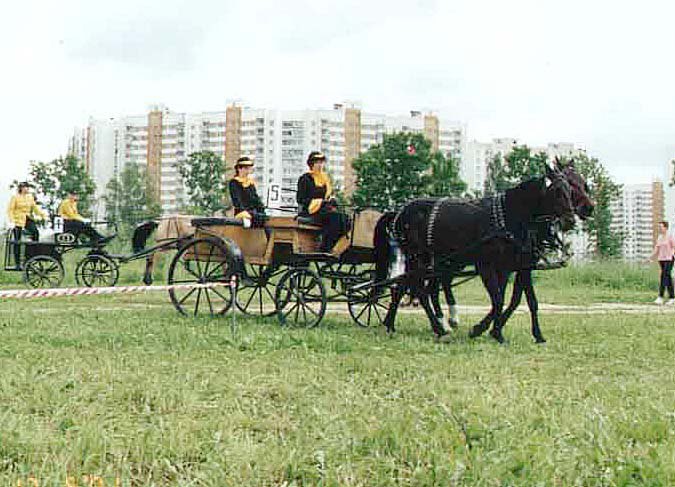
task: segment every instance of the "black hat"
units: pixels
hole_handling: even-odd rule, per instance
[[[237,161],[235,165],[235,167],[253,166],[254,164],[253,160],[250,157],[246,156],[241,156]]]
[[[325,161],[326,159],[325,155],[322,152],[318,151],[311,151],[309,155],[307,161],[307,165],[312,165],[316,162],[321,161]]]

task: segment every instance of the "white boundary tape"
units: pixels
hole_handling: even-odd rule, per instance
[[[93,295],[124,294],[160,291],[164,291],[199,288],[206,289],[218,287],[232,287],[236,284],[232,281],[228,283],[187,284],[173,285],[135,286],[103,287],[67,288],[36,289],[16,290],[6,290],[0,291],[0,299],[22,299],[45,298],[71,296]]]

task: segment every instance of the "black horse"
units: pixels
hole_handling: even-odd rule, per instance
[[[550,219],[536,221],[528,224],[528,237],[532,239],[532,245],[535,250],[530,267],[518,270],[515,274],[512,296],[509,305],[498,318],[503,326],[520,304],[523,294],[525,294],[531,318],[532,335],[539,344],[545,342],[539,326],[538,313],[538,304],[532,280],[532,271],[537,269],[541,264],[547,265],[547,252],[559,252],[563,246],[561,235],[564,229],[557,222]],[[589,188],[582,176],[577,173],[573,160],[564,164],[557,157],[554,162],[554,166],[566,179],[570,187],[574,212],[581,220],[585,220],[592,215],[595,205],[589,195]],[[444,319],[438,296],[441,286],[451,312],[448,324],[450,328],[456,328],[459,323],[457,311],[456,300],[452,291],[452,282],[453,276],[445,273],[436,283],[432,290],[431,301],[436,315],[439,320]],[[479,328],[472,330],[471,336],[477,336],[486,330]],[[506,286],[506,279],[501,283]]]
[[[528,242],[527,234],[528,223],[538,218],[558,219],[568,226],[573,225],[574,217],[570,184],[562,172],[548,168],[546,177],[525,182],[497,196],[475,201],[426,199],[413,201],[396,214],[385,215],[378,223],[375,234],[378,280],[386,278],[390,249],[389,234],[398,241],[406,259],[406,274],[404,279],[392,289],[392,302],[385,319],[387,330],[393,333],[395,316],[402,295],[408,290],[418,298],[428,317],[434,332],[439,338],[447,333],[431,307],[430,298],[438,279],[433,271],[442,260],[446,276],[453,276],[467,264],[474,264],[491,298],[493,308],[478,326],[487,328],[501,313],[507,273],[531,267],[536,249]],[[500,331],[503,323],[496,321],[492,336],[499,341],[504,341]]]

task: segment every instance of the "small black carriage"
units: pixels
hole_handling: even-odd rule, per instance
[[[88,249],[92,252],[104,252],[105,243],[90,241],[85,236],[63,231],[50,230],[42,230],[39,240],[33,241],[22,235],[16,235],[15,230],[9,230],[6,235],[5,240],[4,271],[21,272],[23,282],[29,287],[36,288],[60,286],[65,276],[63,257],[66,253],[79,249]],[[92,222],[93,225],[106,228],[109,235],[108,241],[115,237],[117,230],[116,226],[105,222]],[[82,262],[77,267],[76,276],[80,269]]]

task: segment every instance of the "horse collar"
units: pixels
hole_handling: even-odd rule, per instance
[[[502,192],[493,197],[491,203],[491,212],[490,219],[493,230],[499,233],[506,231],[505,201],[505,194]]]

